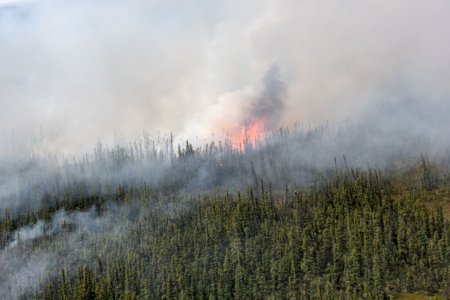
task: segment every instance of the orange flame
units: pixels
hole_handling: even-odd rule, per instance
[[[264,136],[266,121],[266,117],[261,117],[261,118],[249,120],[240,128],[240,133],[235,136],[231,138],[232,147],[240,151],[244,151],[249,145],[253,150],[255,147],[257,142],[263,138]]]

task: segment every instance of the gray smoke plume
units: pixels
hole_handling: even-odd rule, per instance
[[[248,125],[264,117],[266,130],[272,130],[280,123],[284,110],[284,101],[286,97],[286,90],[277,66],[274,65],[267,71],[263,79],[263,88],[261,94],[252,102],[248,112],[248,118],[244,121],[244,125]]]

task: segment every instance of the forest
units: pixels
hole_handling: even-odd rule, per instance
[[[56,163],[53,157],[32,156],[10,165],[3,164],[2,190],[13,184],[4,178],[18,178],[16,189],[4,192],[0,220],[0,298],[5,299],[393,299],[415,295],[432,299],[448,299],[450,295],[450,162],[447,151],[423,153],[428,148],[406,151],[393,140],[389,147],[375,149],[360,139],[367,129],[348,124],[338,128],[327,126],[310,129],[281,129],[253,147],[245,141],[243,150],[237,150],[227,141],[196,148],[189,142],[176,146],[171,134],[153,140],[147,135],[133,143],[109,147],[99,143],[93,153]],[[352,138],[361,142],[357,147],[350,147]],[[346,153],[339,157],[334,153]]]

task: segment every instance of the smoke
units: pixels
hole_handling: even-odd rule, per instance
[[[338,167],[388,167],[415,159],[422,153],[447,156],[448,166],[450,94],[450,21],[448,17],[450,2],[443,0],[399,0],[335,1],[329,0],[167,1],[151,0],[7,1],[0,2],[0,210],[17,209],[18,213],[52,204],[49,199],[58,199],[68,191],[81,189],[74,197],[109,193],[104,191],[132,183],[146,183],[157,189],[170,189],[170,193],[253,187],[262,179],[276,188],[308,184],[321,172]],[[89,260],[89,240],[106,244],[109,239],[122,239],[129,221],[139,217],[135,211],[98,217],[93,211],[72,214],[60,211],[48,222],[40,221],[12,232],[10,243],[0,252],[0,298],[16,297],[41,283],[53,268],[60,270],[60,263],[70,266],[67,256]],[[175,158],[172,137],[161,144],[139,134],[144,129],[153,132],[172,132],[183,141],[216,140],[263,117],[268,131],[288,125],[292,130],[261,141],[253,152],[237,153],[225,145],[212,143]],[[328,123],[333,125],[302,130],[302,126]],[[61,163],[50,153],[65,153]],[[117,225],[118,215],[129,217]]]
[[[17,231],[13,234],[14,239],[12,240],[8,246],[9,247],[13,247],[17,245],[19,241],[22,241],[31,240],[41,236],[44,235],[45,230],[44,228],[45,224],[43,220],[39,220],[35,225],[29,226],[24,227]]]
[[[334,157],[346,155],[348,163],[358,167],[386,166],[399,156],[416,158],[419,153],[442,154],[450,142],[447,131],[449,127],[450,63],[446,57],[450,47],[447,37],[450,30],[445,12],[450,4],[440,0],[423,2],[402,0],[395,2],[370,0],[363,3],[351,0],[339,4],[329,0],[307,1],[211,1],[207,3],[191,1],[43,1],[9,2],[0,9],[0,208],[41,207],[49,196],[59,198],[65,189],[78,184],[91,188],[140,182],[146,182],[156,187],[167,186],[189,191],[214,187],[241,188],[253,184],[255,176],[282,185],[291,179],[300,184],[310,180],[314,173],[334,166]],[[259,152],[241,157],[222,144],[209,142],[240,134],[240,129],[263,117],[268,131],[289,125],[292,132],[289,142],[276,138],[267,142]],[[205,140],[207,151],[193,159],[173,159],[177,143],[185,144],[185,139],[191,140],[196,154]],[[137,135],[145,128],[152,132],[173,132],[178,139],[167,136],[162,144],[158,143],[161,133],[151,142],[147,134]],[[325,129],[293,131],[297,127],[328,123],[333,124]],[[351,120],[356,128],[344,128],[345,120]],[[96,143],[101,146],[93,154],[91,150]]]
[[[284,104],[283,102],[286,96],[285,92],[285,88],[282,81],[277,67],[272,65],[263,78],[263,89],[261,93],[251,105],[248,113],[249,117],[244,123],[248,124],[264,117],[265,124],[268,130],[274,129],[275,126],[279,125],[284,109]]]
[[[95,256],[93,245],[110,244],[123,239],[126,234],[131,223],[121,215],[129,215],[133,207],[118,207],[109,203],[104,215],[99,216],[93,208],[85,212],[68,213],[62,210],[55,213],[49,222],[40,220],[34,225],[21,228],[14,233],[15,239],[4,249],[0,251],[0,263],[2,270],[0,277],[0,298],[5,299],[19,299],[22,295],[34,292],[39,286],[46,283],[48,278],[57,274],[64,268],[67,272],[75,270],[79,265],[93,261]],[[43,239],[50,236],[52,239]]]
[[[139,133],[142,129],[172,131],[180,137],[208,137],[213,132],[230,131],[244,120],[267,110],[273,112],[274,123],[289,125],[296,123],[320,123],[347,119],[364,120],[375,113],[373,106],[390,101],[404,109],[410,104],[397,100],[412,96],[432,115],[448,102],[450,63],[447,58],[450,46],[447,37],[450,30],[446,13],[450,4],[444,0],[418,1],[347,1],[338,3],[330,0],[302,1],[198,1],[55,1],[43,0],[12,3],[1,7],[0,20],[0,130],[4,140],[12,136],[19,140],[34,140],[33,151],[84,152],[98,140],[112,141],[116,130],[127,136]],[[276,66],[279,72],[269,71],[266,80],[276,84],[277,76],[282,79],[284,92],[279,94],[259,81],[271,66]],[[268,96],[284,101],[270,102]],[[255,100],[257,105],[254,110],[248,109]],[[416,122],[409,118],[398,122]]]
[[[39,220],[33,225],[23,227],[19,229],[12,234],[12,240],[6,248],[12,248],[18,245],[18,243],[36,239],[45,236],[50,236],[71,229],[76,229],[81,232],[94,232],[99,230],[100,224],[104,223],[106,219],[97,218],[96,212],[93,208],[86,212],[82,212],[68,213],[64,210],[59,211],[54,214],[50,222],[44,222],[43,220]]]
[[[48,274],[49,266],[56,259],[52,254],[46,253],[41,253],[38,255],[34,255],[30,256],[19,252],[13,254],[5,251],[0,253],[0,259],[4,272],[8,272],[0,275],[1,280],[0,283],[0,296],[4,299],[12,300],[17,299],[23,294],[32,290],[40,284]]]

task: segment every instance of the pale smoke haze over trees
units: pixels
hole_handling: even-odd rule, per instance
[[[98,192],[110,186],[147,183],[156,188],[165,188],[169,191],[186,192],[203,192],[214,188],[233,190],[257,186],[260,179],[278,188],[302,186],[315,181],[320,173],[331,170],[349,167],[391,169],[418,160],[421,155],[428,155],[433,161],[448,165],[448,147],[433,141],[431,136],[412,134],[408,131],[399,129],[395,132],[349,123],[336,126],[331,125],[309,129],[305,128],[281,129],[258,141],[254,150],[251,145],[247,145],[243,152],[234,148],[228,140],[209,143],[203,146],[193,146],[187,141],[185,145],[173,145],[173,137],[169,135],[152,141],[147,134],[140,141],[132,141],[124,145],[117,144],[109,147],[99,143],[94,151],[77,158],[69,158],[60,162],[53,156],[31,156],[26,159],[12,163],[4,162],[1,169],[0,192],[2,196],[0,207],[14,210],[24,206],[39,207],[47,202],[49,196],[58,198],[67,190],[80,189],[89,194]]]

